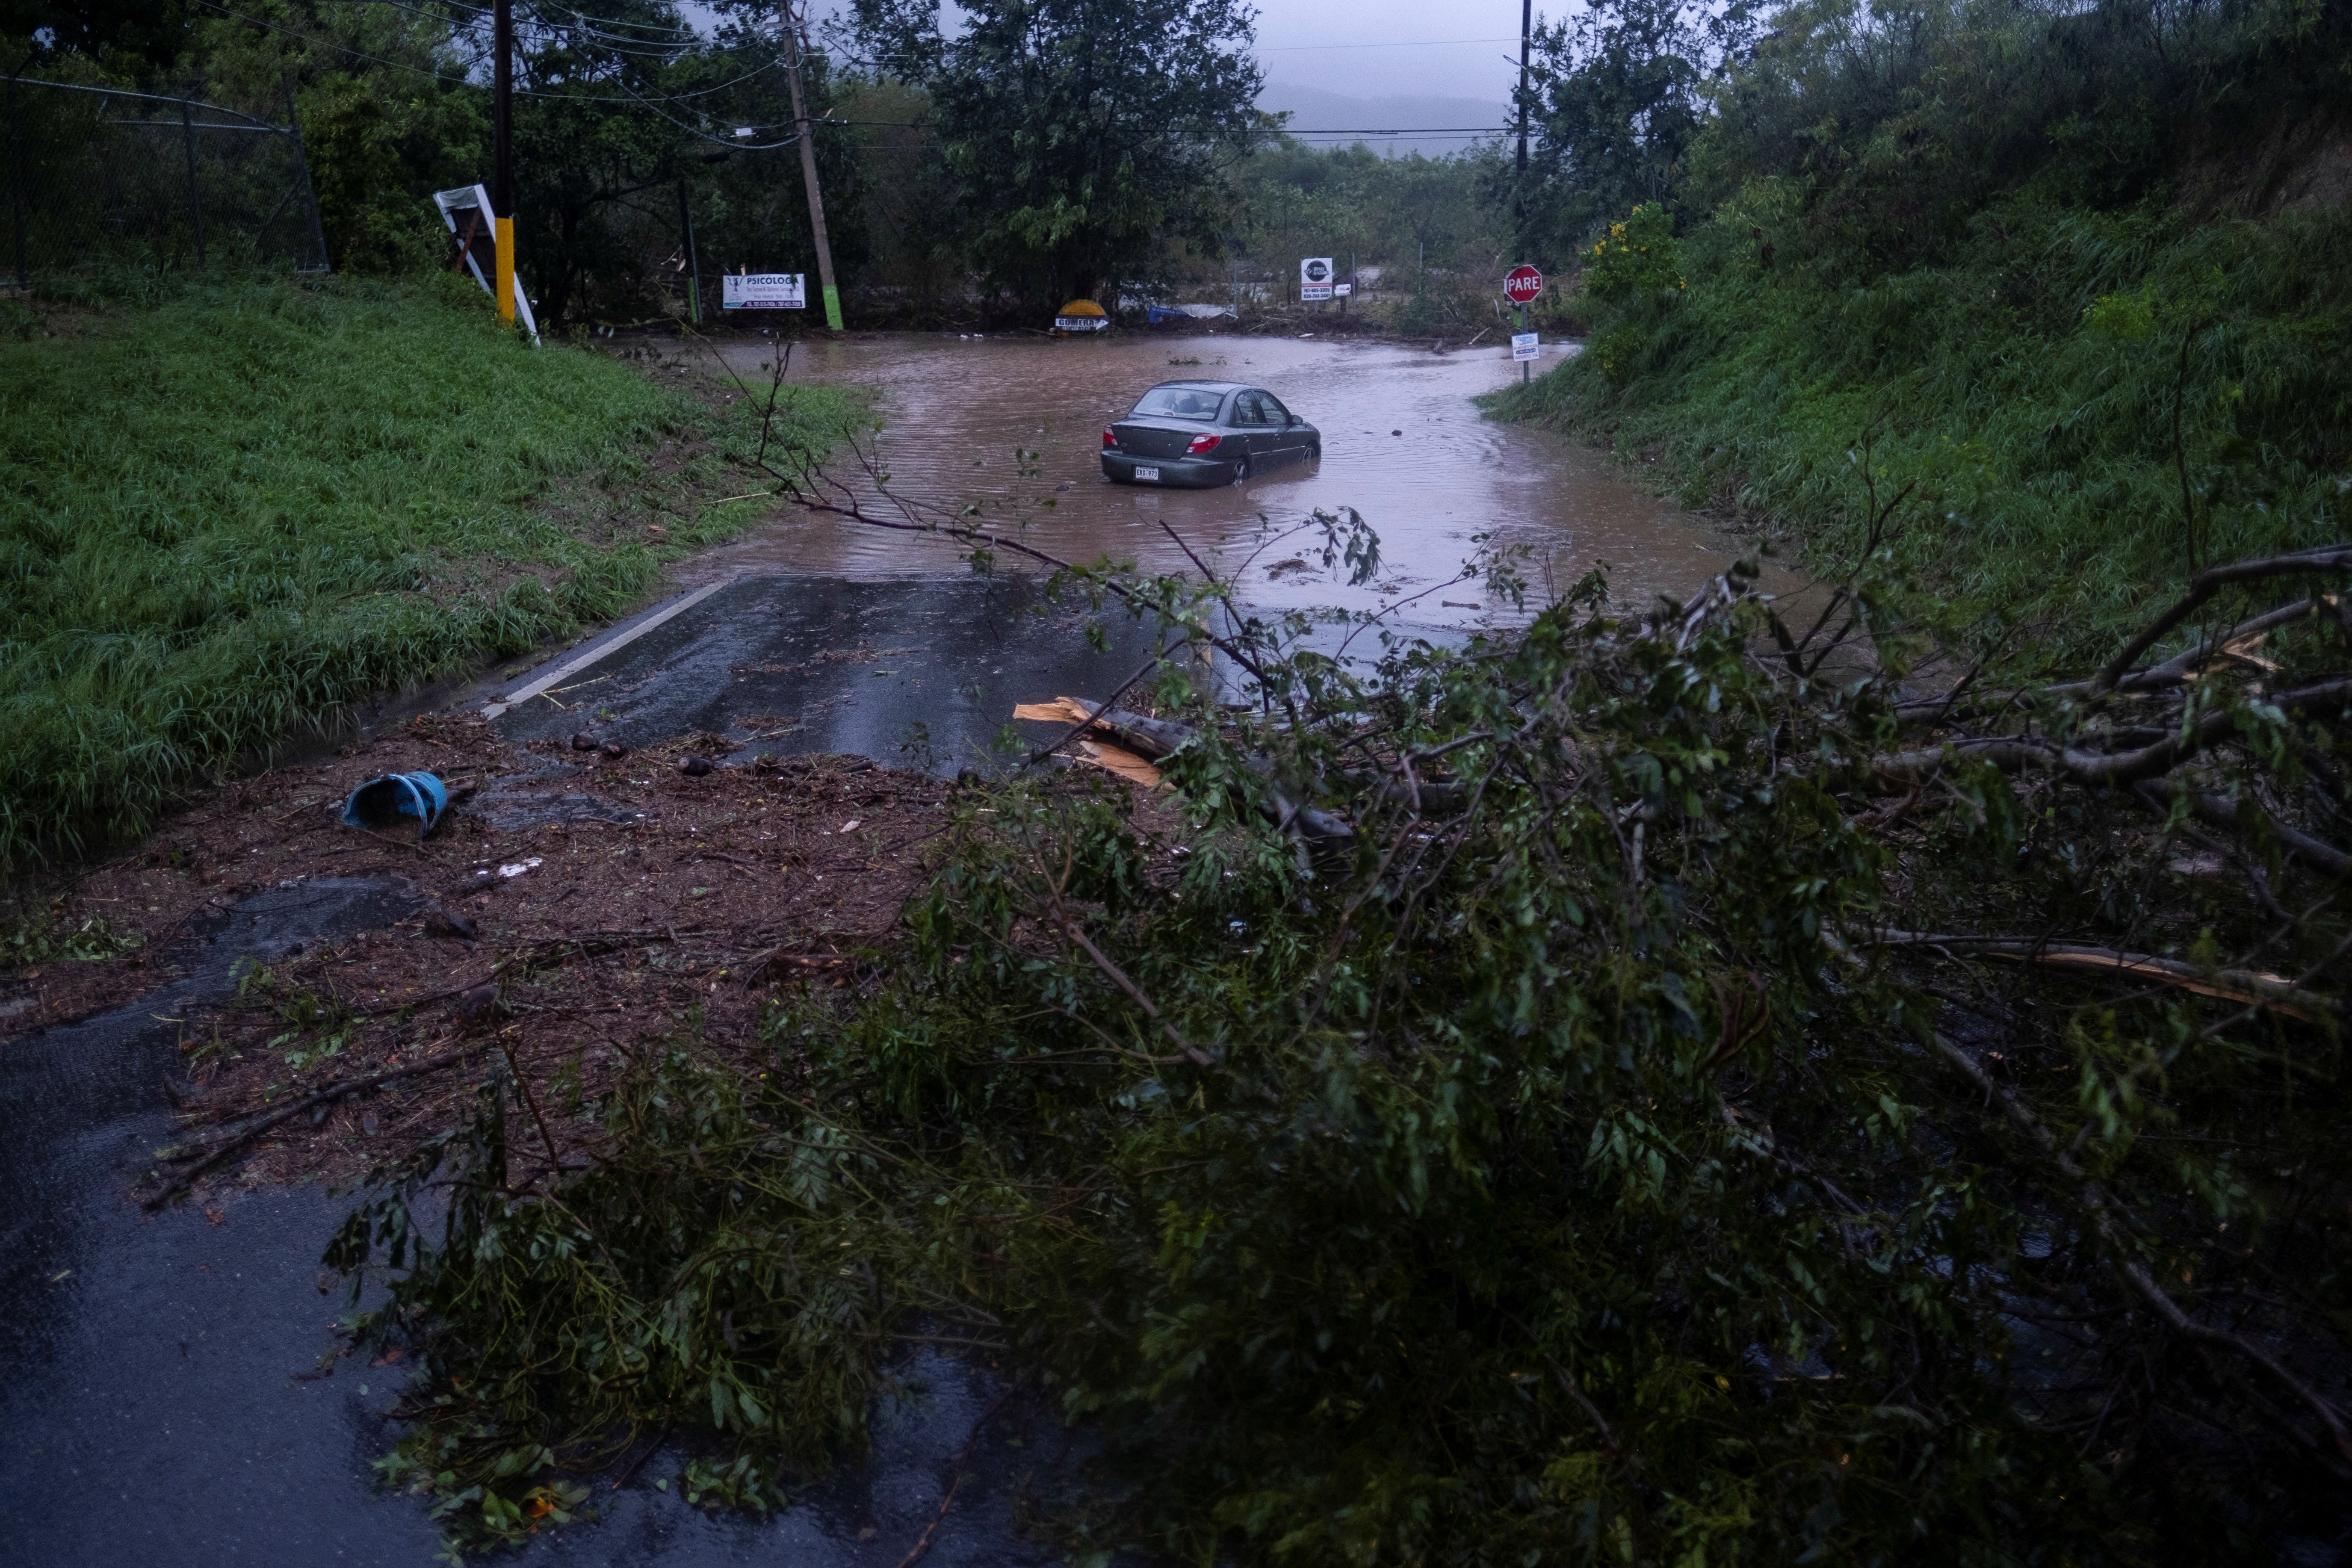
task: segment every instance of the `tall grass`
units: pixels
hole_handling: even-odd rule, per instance
[[[646,457],[715,418],[709,410],[606,358],[562,348],[531,351],[501,328],[478,292],[442,284],[209,281],[134,304],[52,317],[56,335],[0,342],[0,866],[17,868],[83,856],[146,830],[177,789],[320,723],[347,703],[527,649],[581,623],[619,614],[656,586],[662,554],[730,531],[756,515],[748,503],[698,512],[690,498],[723,468],[716,455],[653,479]],[[845,398],[805,391],[793,412],[799,437],[820,446],[852,411]],[[637,527],[658,505],[670,531],[658,547]]]
[[[1865,468],[1882,502],[1910,486],[1892,549],[1957,612],[2034,620],[2069,640],[2096,646],[2150,596],[2173,590],[2196,564],[2340,538],[2352,472],[2352,213],[2335,211],[2194,225],[2168,208],[2102,213],[2009,197],[1977,213],[1969,243],[1948,262],[1832,284],[1774,218],[1769,181],[1684,237],[1687,289],[1604,310],[1583,356],[1495,400],[1499,416],[1551,422],[1653,461],[1685,504],[1717,506],[1776,533],[1817,569],[1848,568],[1866,526]]]

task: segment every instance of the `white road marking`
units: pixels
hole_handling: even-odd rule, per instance
[[[703,586],[651,616],[629,630],[509,695],[505,700],[489,703],[480,711],[486,720],[493,719],[553,688],[662,625],[734,581],[732,577]]]

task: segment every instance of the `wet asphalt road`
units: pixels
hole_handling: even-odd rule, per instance
[[[494,721],[501,735],[519,740],[567,737],[583,730],[634,747],[698,731],[724,734],[740,753],[849,753],[946,774],[992,764],[992,746],[1017,702],[1106,694],[1140,668],[1155,651],[1154,629],[1115,609],[1095,618],[1045,600],[1034,577],[855,580],[794,575],[740,577],[641,636],[630,637],[634,623],[543,668],[570,664],[607,646],[612,651],[548,691],[515,705]],[[1086,636],[1088,618],[1098,620],[1108,651],[1097,651]],[[509,684],[509,692],[534,683],[527,673]]]
[[[233,991],[233,962],[385,924],[413,912],[423,898],[399,883],[325,879],[255,895],[197,933],[173,984],[119,1011],[15,1043],[0,1053],[0,1214],[9,1217],[0,1236],[0,1541],[10,1562],[33,1567],[356,1564],[422,1568],[435,1561],[439,1537],[419,1501],[379,1490],[370,1467],[393,1438],[382,1413],[395,1395],[396,1373],[344,1359],[330,1378],[301,1380],[331,1348],[342,1293],[322,1294],[320,1255],[348,1205],[316,1189],[257,1192],[222,1203],[218,1225],[190,1206],[147,1218],[124,1192],[175,1127],[163,1081],[177,1066],[178,1017]],[[657,1454],[621,1492],[599,1495],[600,1520],[554,1532],[505,1562],[662,1568],[771,1563],[810,1568],[893,1568],[934,1518],[952,1459],[999,1392],[985,1371],[929,1353],[901,1370],[920,1398],[877,1411],[875,1455],[773,1519],[709,1516],[656,1486],[683,1462]],[[1055,1436],[1007,1413],[991,1425],[926,1560],[927,1568],[1027,1568],[1058,1560],[1014,1533],[1014,1490]]]

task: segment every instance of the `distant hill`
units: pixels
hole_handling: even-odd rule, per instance
[[[1272,81],[1258,94],[1258,107],[1268,111],[1290,111],[1289,132],[1318,145],[1346,145],[1357,140],[1386,156],[1406,156],[1416,152],[1434,157],[1465,151],[1475,144],[1476,137],[1466,134],[1416,135],[1391,133],[1458,127],[1502,127],[1510,121],[1510,109],[1504,102],[1445,96],[1357,97]],[[1358,136],[1313,135],[1313,132],[1365,132]]]

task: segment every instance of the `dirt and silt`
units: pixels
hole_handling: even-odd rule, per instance
[[[944,783],[853,758],[802,759],[689,774],[680,765],[727,749],[695,736],[614,759],[552,742],[509,745],[477,717],[422,716],[332,759],[240,781],[192,803],[136,855],[86,876],[58,908],[105,916],[113,933],[141,945],[109,962],[40,964],[28,976],[35,1004],[6,1022],[15,1032],[87,1016],[167,981],[205,939],[180,934],[257,889],[333,879],[373,879],[406,896],[415,912],[385,927],[307,945],[244,972],[237,994],[215,1010],[178,1020],[182,1064],[166,1085],[191,1128],[231,1124],[339,1083],[435,1060],[443,1063],[319,1105],[222,1161],[195,1191],[319,1177],[348,1183],[376,1161],[448,1126],[496,1055],[520,1067],[559,1142],[588,1131],[582,1103],[650,1043],[691,1035],[710,1051],[756,1058],[761,1011],[787,984],[848,984],[865,952],[887,943],[901,904],[940,841]],[[433,835],[352,829],[339,821],[346,794],[371,777],[415,770],[436,773],[462,796]]]

